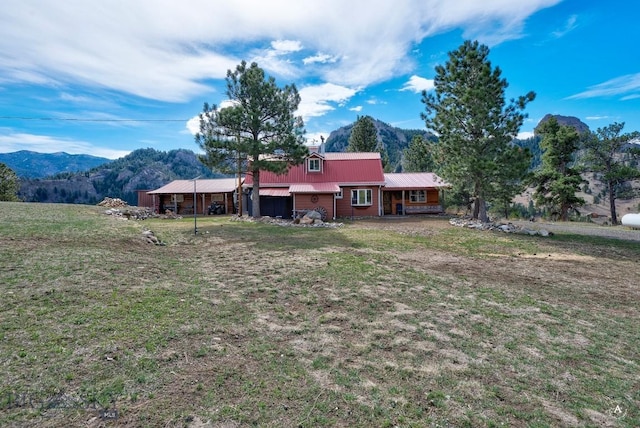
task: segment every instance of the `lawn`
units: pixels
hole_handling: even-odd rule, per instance
[[[452,227],[442,218],[415,217],[409,220],[356,220],[338,228],[308,228],[233,221],[223,216],[199,218],[196,236],[193,219],[117,220],[98,207],[0,202],[0,426],[66,427],[71,426],[304,427],[549,426],[640,427],[640,245],[636,242],[558,233],[548,238],[501,234]],[[141,235],[150,228],[165,245],[147,245]]]

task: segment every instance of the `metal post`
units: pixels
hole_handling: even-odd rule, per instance
[[[194,235],[197,235],[197,197],[196,184],[196,180],[200,178],[201,176],[195,177],[197,178],[192,179],[194,184],[193,197],[193,205],[194,225]]]

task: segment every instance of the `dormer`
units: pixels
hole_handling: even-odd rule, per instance
[[[323,169],[324,157],[317,153],[313,152],[307,157],[305,162],[306,168],[306,173],[322,173]]]

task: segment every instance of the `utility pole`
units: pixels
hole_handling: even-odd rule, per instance
[[[241,165],[241,152],[239,149],[240,137],[238,133],[237,138],[237,143],[238,149],[237,156],[238,154],[237,161],[238,187],[237,191],[238,209],[238,216],[242,218],[242,181],[241,176],[242,172]]]

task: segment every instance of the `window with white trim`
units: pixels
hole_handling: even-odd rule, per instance
[[[339,192],[335,194],[335,198],[338,199],[342,199],[343,197],[343,187],[342,189],[341,187]]]
[[[409,196],[409,198],[410,202],[415,203],[426,202],[426,191],[424,190],[411,190]]]
[[[351,194],[352,206],[368,206],[372,205],[372,189],[352,189]]]
[[[311,158],[309,159],[308,160],[308,171],[311,172],[320,172],[321,170],[321,166],[320,159],[316,158]]]

